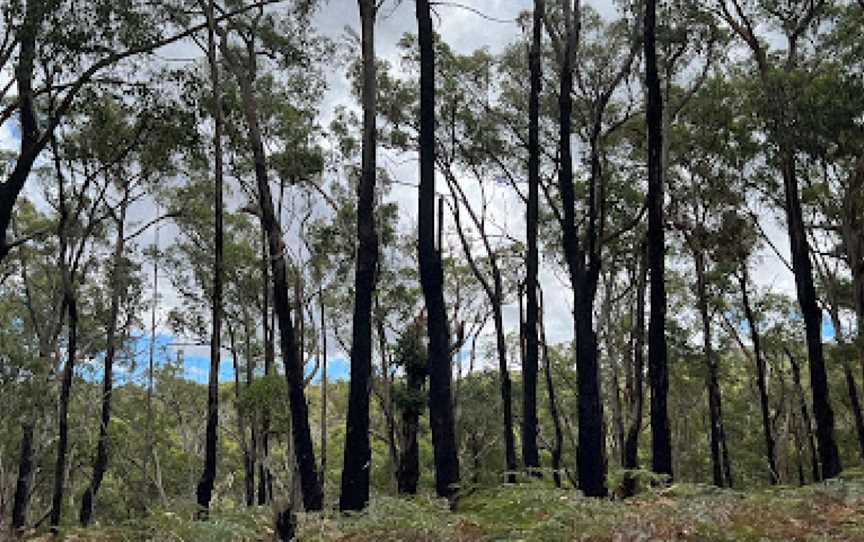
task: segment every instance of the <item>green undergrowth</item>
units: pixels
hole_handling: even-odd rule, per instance
[[[830,540],[864,541],[864,470],[850,470],[836,480],[801,488],[784,486],[746,492],[725,490],[702,484],[677,484],[658,490],[651,490],[627,501],[587,499],[573,491],[555,490],[542,481],[466,492],[455,511],[450,511],[446,501],[423,495],[410,499],[376,495],[365,512],[346,516],[333,512],[298,516],[298,541],[386,542],[565,541],[575,540],[596,541],[690,540],[695,541],[751,541],[774,540],[807,541]],[[209,522],[192,521],[190,510],[154,513],[145,519],[111,527],[98,527],[86,530],[70,529],[64,532],[64,540],[111,541],[255,541],[272,539],[272,513],[266,508],[214,512]]]

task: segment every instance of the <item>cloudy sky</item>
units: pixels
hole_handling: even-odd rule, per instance
[[[485,46],[495,53],[517,38],[521,30],[515,21],[520,12],[530,9],[532,2],[528,0],[463,0],[452,3],[444,2],[435,8],[434,25],[445,41],[458,52],[465,53]],[[376,33],[377,55],[398,65],[397,42],[404,33],[417,31],[413,0],[388,0],[380,10]],[[320,33],[340,41],[350,29],[359,33],[359,15],[356,0],[326,0],[314,20]],[[570,315],[570,299],[569,295],[547,295],[546,317],[549,340],[554,343],[572,339],[572,321]],[[329,89],[323,100],[320,123],[326,126],[336,106],[341,105],[357,108],[349,93],[345,67],[335,65],[327,72]],[[502,192],[496,196],[493,207],[494,221],[514,236],[521,238],[524,234],[524,209],[511,193]],[[791,274],[771,250],[764,250],[754,279],[762,286],[792,292],[794,285]],[[417,161],[384,155],[378,159],[398,180],[410,184],[417,183]],[[400,203],[403,227],[412,227],[416,221],[416,195],[411,188],[397,186],[388,197]],[[207,346],[194,347],[184,346],[190,377],[203,381],[207,377],[201,370],[208,365],[209,350]],[[165,326],[165,315],[177,302],[176,296],[163,277],[160,287],[159,332],[165,343],[170,332]],[[788,239],[772,213],[758,209],[765,229],[778,249],[788,255]],[[162,51],[164,57],[200,58],[201,52],[189,42]],[[565,291],[563,283],[546,266],[540,277],[546,292]],[[616,11],[613,0],[583,0],[606,18],[616,17]],[[152,203],[142,203],[132,213],[143,222],[156,214]],[[160,246],[167,247],[176,233],[176,228],[167,224],[160,231]],[[506,307],[505,324],[512,331],[518,324],[516,307]],[[0,129],[0,144],[14,144],[14,136],[6,125]],[[153,243],[155,230],[141,238],[141,245]],[[345,374],[344,361],[337,361],[337,372]],[[333,350],[330,354],[336,358],[344,358],[346,353]],[[230,361],[226,359],[223,364],[230,379]],[[170,350],[159,349],[174,357]],[[237,201],[238,208],[245,203]]]
[[[520,13],[531,8],[532,0],[464,0],[450,4],[445,2],[435,8],[434,24],[444,40],[459,53],[466,53],[484,47],[495,53],[519,37],[521,30],[515,20]],[[381,9],[376,28],[376,54],[397,66],[399,58],[396,44],[404,32],[416,32],[414,2],[410,0],[396,1],[388,0]],[[340,41],[349,33],[359,34],[359,13],[355,0],[328,0],[314,19],[320,33]],[[572,340],[573,333],[569,295],[547,295],[546,312],[547,330],[550,341],[554,343]],[[792,293],[794,284],[792,275],[772,250],[766,247],[762,252],[754,277],[758,285]],[[326,126],[336,106],[358,107],[350,95],[344,67],[340,66],[328,71],[329,89],[323,100],[320,123]],[[495,222],[516,237],[522,237],[524,231],[523,206],[505,190],[494,198]],[[417,161],[383,154],[378,160],[399,180],[409,184],[417,183]],[[396,186],[388,197],[400,203],[400,216],[404,227],[412,227],[416,222],[416,195],[410,187]],[[785,233],[773,212],[757,209],[762,221],[762,225],[776,247],[788,258],[788,241]],[[207,347],[186,347],[187,362],[199,373],[207,365],[209,354]],[[541,270],[541,282],[546,292],[567,292],[565,284],[545,266]],[[586,0],[588,4],[606,18],[617,17],[614,0]],[[518,327],[518,309],[514,306],[505,307],[505,326],[511,331]],[[335,373],[341,375],[347,374],[344,351],[332,350]],[[160,313],[166,312],[173,298],[170,292],[163,292],[165,301]],[[203,374],[193,374],[194,379],[204,379]],[[518,360],[511,360],[511,365],[518,367]],[[439,179],[439,190],[443,190],[443,184]],[[492,334],[491,325],[485,333]]]

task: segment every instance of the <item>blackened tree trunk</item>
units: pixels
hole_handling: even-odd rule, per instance
[[[779,478],[776,461],[775,446],[770,417],[766,378],[766,365],[761,346],[761,337],[757,325],[756,319],[751,306],[748,289],[748,274],[747,265],[744,261],[741,266],[741,271],[738,277],[745,317],[748,323],[756,366],[757,386],[759,393],[761,414],[766,446],[766,457],[768,462],[770,483],[774,485],[779,482]]]
[[[258,445],[257,416],[255,416],[253,411],[249,417],[251,422],[250,433],[250,443],[245,452],[245,472],[246,494],[246,506],[250,507],[255,505],[255,481],[256,459],[258,451]],[[254,381],[254,375],[255,365],[251,345],[251,335],[254,331],[254,326],[249,325],[248,315],[244,315],[246,323],[245,335],[246,339],[245,351],[246,363],[245,372],[246,379],[245,386],[248,393]],[[246,412],[238,409],[238,416],[246,416]]]
[[[587,246],[581,246],[575,217],[575,195],[571,146],[572,118],[573,58],[578,41],[580,22],[580,2],[575,0],[572,11],[569,0],[563,0],[563,13],[566,39],[562,50],[559,98],[559,154],[561,162],[558,179],[563,209],[562,223],[564,252],[574,299],[574,328],[576,340],[576,355],[578,398],[578,431],[577,464],[580,487],[587,496],[603,496],[607,495],[606,478],[606,457],[603,433],[603,417],[600,390],[597,339],[593,326],[593,308],[600,271],[600,248],[597,238],[598,214],[595,183],[601,182],[598,176],[592,175],[592,185],[590,189]]]
[[[251,423],[250,432],[250,443],[247,449],[246,458],[246,503],[248,507],[254,506],[255,502],[255,477],[256,463],[258,452],[258,419],[253,409],[249,418]],[[245,383],[246,391],[249,392],[254,380],[255,363],[252,350],[251,339],[255,329],[249,314],[244,311],[245,351],[246,364],[245,369],[246,382]],[[247,413],[243,411],[238,408],[238,416],[243,416]]]
[[[70,220],[70,210],[67,200],[67,194],[64,177],[61,170],[59,152],[56,139],[51,139],[58,186],[58,201],[60,213],[58,228],[60,264],[63,298],[62,305],[68,316],[67,358],[62,371],[58,416],[58,439],[55,463],[54,482],[49,522],[52,533],[58,533],[62,512],[62,506],[64,494],[68,445],[68,414],[75,361],[77,355],[78,321],[77,300],[74,283],[74,270],[69,262]]]
[[[633,345],[633,360],[631,380],[632,384],[630,392],[631,400],[631,408],[630,421],[625,438],[623,454],[623,468],[628,471],[639,469],[638,448],[638,441],[642,426],[642,418],[644,398],[643,387],[645,330],[645,297],[647,286],[647,278],[646,251],[643,243],[639,263],[639,268],[636,289],[635,317],[632,341]],[[629,471],[624,478],[620,492],[622,497],[630,497],[634,495],[636,490],[636,478]]]
[[[254,503],[254,458],[253,454],[254,446],[254,438],[252,442],[247,441],[246,430],[246,417],[241,404],[241,386],[239,356],[237,348],[235,331],[230,319],[226,319],[226,326],[229,338],[229,344],[234,374],[234,398],[238,427],[238,438],[243,457],[244,483],[246,505],[251,507]],[[248,368],[250,360],[249,355],[250,351],[247,344],[245,355]],[[248,344],[248,327],[245,331]]]
[[[710,444],[713,482],[717,487],[731,486],[731,468],[729,467],[725,441],[725,433],[723,425],[721,392],[719,382],[718,365],[712,342],[712,335],[711,316],[708,303],[707,282],[705,263],[705,255],[700,248],[693,246],[693,241],[688,241],[691,247],[696,269],[697,297],[699,311],[702,323],[703,351],[706,361],[706,383],[708,394],[710,430]]]
[[[13,502],[12,523],[12,533],[20,533],[26,524],[27,514],[31,496],[30,485],[34,472],[34,436],[38,421],[43,417],[44,407],[40,401],[36,401],[36,412],[22,422],[22,434],[19,451],[18,472]],[[65,295],[61,295],[58,317],[50,332],[38,324],[36,313],[30,299],[30,284],[28,279],[26,258],[21,257],[22,277],[28,302],[28,308],[36,328],[39,342],[39,358],[45,366],[51,365],[49,352],[55,351],[56,344],[62,330],[67,312]],[[60,266],[65,265],[65,250],[61,244]]]
[[[864,418],[855,380],[850,361],[847,356],[845,350],[846,342],[843,335],[839,313],[839,307],[835,300],[831,300],[828,304],[828,309],[834,331],[837,346],[845,351],[840,352],[841,363],[843,370],[849,398],[849,405],[852,413],[859,446],[859,453],[864,460]]]
[[[319,282],[319,289],[318,296],[320,311],[321,339],[322,366],[321,387],[320,426],[321,455],[320,468],[320,474],[322,493],[322,500],[325,491],[327,456],[327,435],[328,377],[327,329],[325,315],[325,306],[323,296],[323,288]]]
[[[785,196],[785,203],[792,261],[798,299],[805,325],[809,362],[813,408],[822,476],[827,479],[837,476],[842,469],[834,433],[834,416],[830,400],[822,341],[822,312],[817,299],[810,256],[810,247],[808,243],[800,198],[794,153],[790,150],[784,150],[782,168]]]
[[[776,159],[782,176],[784,191],[784,205],[798,301],[805,324],[816,435],[823,477],[834,478],[842,469],[834,433],[834,417],[831,405],[822,342],[822,313],[816,294],[809,243],[807,239],[799,188],[795,113],[788,108],[794,97],[786,95],[797,91],[783,84],[783,80],[773,75],[772,58],[754,31],[755,25],[736,2],[735,16],[727,9],[726,2],[721,2],[721,15],[751,50],[761,79],[763,94],[777,107],[769,112],[773,139],[777,148]],[[809,2],[802,11],[794,10],[788,12],[782,26],[786,31],[787,46],[786,57],[777,69],[790,78],[799,76],[792,71],[799,69],[799,53],[798,40],[808,35],[808,27],[818,21],[829,2]]]
[[[454,414],[451,393],[451,366],[448,324],[443,291],[443,268],[440,251],[435,246],[435,63],[434,36],[429,0],[416,0],[416,11],[420,57],[420,128],[419,139],[420,171],[418,206],[418,251],[421,282],[427,312],[429,395],[430,421],[433,443],[436,474],[436,491],[439,496],[448,498],[454,496],[459,477],[459,464],[456,446]]]
[[[81,525],[85,527],[89,524],[92,516],[93,502],[100,488],[108,462],[108,429],[111,416],[113,381],[113,364],[116,352],[118,320],[122,293],[124,289],[124,284],[125,222],[130,193],[128,185],[124,190],[124,195],[120,205],[113,261],[111,296],[111,301],[106,338],[106,349],[104,363],[103,388],[101,403],[101,413],[99,433],[96,453],[94,457],[92,479],[81,499],[79,518]]]
[[[68,276],[68,270],[64,270],[65,280],[65,287],[66,306],[68,313],[68,329],[67,360],[63,368],[61,384],[58,420],[58,436],[57,453],[54,474],[54,483],[49,524],[52,532],[58,532],[62,512],[68,445],[68,416],[70,397],[74,371],[75,359],[77,355],[78,314],[77,309],[77,299],[72,289],[71,280]]]
[[[424,391],[426,376],[427,353],[422,342],[423,331],[422,326],[422,319],[418,318],[400,342],[398,351],[401,358],[398,363],[404,368],[406,391],[400,405],[401,413],[401,442],[399,459],[397,465],[397,485],[399,493],[413,495],[417,493],[417,486],[420,475],[419,464],[419,448],[418,443],[419,419],[424,406]]]
[[[369,475],[371,467],[371,452],[369,438],[369,399],[371,386],[372,338],[371,316],[378,255],[378,241],[375,226],[376,145],[377,81],[374,42],[374,30],[377,7],[375,0],[358,0],[362,27],[362,94],[363,116],[362,172],[357,191],[357,246],[356,260],[351,352],[351,374],[340,500],[340,511],[354,511],[364,509],[369,499]]]
[[[7,242],[7,231],[10,225],[16,200],[28,178],[37,157],[47,145],[49,138],[40,135],[35,109],[35,99],[33,85],[34,63],[36,55],[36,40],[41,26],[47,14],[48,6],[40,0],[27,0],[24,9],[24,18],[16,34],[19,45],[18,62],[15,68],[15,80],[17,87],[20,130],[20,151],[15,161],[13,169],[5,181],[0,184],[0,263],[8,255],[10,248]]]
[[[811,459],[811,469],[813,482],[817,482],[822,480],[822,471],[820,467],[819,458],[817,451],[816,442],[812,428],[812,422],[800,376],[800,367],[797,361],[790,351],[787,348],[785,351],[790,363],[792,371],[793,381],[800,403],[801,422],[806,432]]]
[[[522,454],[525,468],[530,471],[539,473],[540,464],[537,443],[538,426],[536,393],[539,355],[538,324],[538,251],[537,242],[538,232],[540,165],[539,126],[540,94],[542,90],[542,28],[545,11],[545,0],[535,0],[534,5],[531,47],[529,53],[530,85],[529,106],[529,139],[527,223],[526,289],[527,297],[525,324],[525,353],[522,370],[523,390]]]
[[[25,527],[26,523],[27,507],[30,495],[29,486],[30,479],[33,471],[33,440],[35,429],[35,422],[29,421],[22,425],[22,434],[20,448],[17,480],[16,481],[16,489],[13,502],[12,521],[12,529],[13,533],[18,533]]]
[[[208,31],[208,60],[212,89],[214,124],[213,152],[214,156],[214,213],[215,217],[214,232],[214,249],[212,305],[212,323],[207,408],[204,468],[196,490],[197,503],[199,507],[199,518],[206,519],[210,501],[216,477],[218,425],[218,380],[221,357],[221,328],[223,312],[222,288],[223,272],[223,167],[222,144],[223,118],[220,76],[217,55],[215,19],[215,3],[211,0],[207,7]]]
[[[261,250],[262,254],[262,316],[264,351],[264,373],[265,377],[272,375],[275,360],[274,345],[274,336],[272,326],[270,325],[271,319],[269,304],[270,295],[269,258],[267,246],[267,233],[262,226]],[[265,505],[272,495],[271,476],[266,464],[269,457],[270,418],[269,413],[266,409],[262,414],[261,429],[261,450],[259,466],[258,491],[258,505]]]
[[[507,349],[504,326],[502,306],[504,297],[502,275],[498,262],[498,256],[491,244],[489,237],[485,229],[485,217],[481,217],[471,206],[469,199],[456,178],[447,171],[446,175],[451,193],[455,201],[452,207],[454,220],[460,242],[472,273],[481,285],[491,306],[496,339],[496,346],[499,369],[501,404],[502,404],[506,475],[507,483],[515,483],[517,465],[512,408],[512,385],[507,362]],[[480,268],[472,253],[471,245],[462,226],[460,204],[465,206],[480,236],[487,256],[491,274],[491,282]],[[520,291],[520,321],[521,319],[521,295]],[[485,199],[482,204],[485,209],[486,203]]]
[[[841,226],[846,262],[852,274],[852,294],[856,317],[857,335],[855,339],[855,344],[862,372],[862,382],[864,382],[864,222],[864,201],[864,156],[857,161],[848,183],[846,193],[843,201]],[[862,0],[862,7],[864,7],[864,0]]]
[[[394,406],[393,393],[386,329],[385,314],[380,308],[377,294],[376,294],[373,313],[378,341],[378,349],[381,357],[380,378],[373,382],[372,388],[379,402],[386,427],[385,439],[387,444],[389,460],[394,482],[398,485],[398,476],[399,454],[397,436],[397,424]]]
[[[666,302],[665,273],[664,182],[662,174],[663,124],[662,115],[663,107],[657,65],[656,38],[656,20],[657,0],[645,0],[644,39],[646,74],[646,84],[648,91],[646,114],[648,134],[648,261],[650,277],[650,311],[648,331],[648,367],[651,398],[652,471],[672,477],[672,461],[671,434],[667,409],[668,383],[667,350],[665,331]]]
[[[273,289],[273,301],[280,333],[280,345],[290,404],[294,454],[300,478],[303,503],[306,511],[319,511],[324,506],[315,458],[304,388],[303,364],[299,357],[291,315],[287,278],[286,248],[280,223],[276,216],[269,183],[266,159],[258,115],[257,100],[253,87],[257,73],[254,44],[251,40],[247,42],[247,55],[243,59],[245,66],[231,53],[223,36],[222,45],[223,55],[235,72],[243,103],[243,110],[253,157],[262,226],[267,233]]]
[[[500,272],[495,271],[495,284],[494,288],[496,293],[493,305],[493,319],[496,336],[496,345],[498,353],[500,382],[500,389],[504,418],[505,461],[508,471],[506,478],[508,483],[515,483],[517,463],[513,427],[512,400],[512,385],[506,360],[506,343],[501,305],[501,300],[503,296]]]

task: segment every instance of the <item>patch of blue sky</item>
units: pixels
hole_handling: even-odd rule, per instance
[[[823,314],[821,332],[823,341],[833,341],[836,335],[835,330],[830,318],[827,314]],[[802,334],[803,332],[803,324],[801,315],[796,312],[789,315],[790,320],[790,324],[802,326]],[[739,333],[746,334],[749,338],[749,327],[746,320],[741,319],[738,324],[738,329]],[[728,316],[734,318],[735,314],[729,312]]]
[[[155,339],[153,351],[154,366],[158,369],[164,367],[168,362],[175,363],[179,360],[182,364],[182,374],[184,378],[205,385],[209,380],[210,356],[197,353],[200,349],[208,349],[207,345],[192,348],[197,352],[193,353],[177,343],[183,343],[177,338],[167,334],[158,334]],[[146,381],[151,349],[151,339],[149,335],[137,335],[131,342],[128,352],[118,353],[114,368],[116,386],[131,382],[142,383]],[[335,357],[328,360],[328,381],[348,380],[350,374],[349,363],[343,357]],[[102,380],[104,354],[100,354],[93,359],[81,364],[80,373],[85,380],[96,381]],[[230,382],[234,380],[233,361],[228,353],[223,350],[218,376],[220,382]],[[313,361],[305,365],[307,378],[316,368]],[[312,380],[313,383],[320,383],[323,374],[319,367]]]

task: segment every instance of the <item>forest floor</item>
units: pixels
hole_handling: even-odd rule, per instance
[[[573,540],[621,542],[659,540],[704,541],[800,541],[831,540],[864,541],[864,470],[849,471],[836,480],[801,488],[781,487],[744,492],[717,489],[707,485],[679,484],[623,501],[585,499],[573,491],[554,490],[537,483],[481,490],[463,498],[456,513],[448,510],[445,502],[427,497],[408,499],[385,497],[374,498],[367,512],[348,517],[332,513],[299,516],[298,541],[392,542],[568,541]],[[269,509],[259,509],[216,512],[208,523],[189,521],[183,514],[164,512],[137,523],[85,530],[69,529],[62,539],[72,541],[250,541],[271,540],[272,532]],[[50,540],[38,537],[30,540]]]

